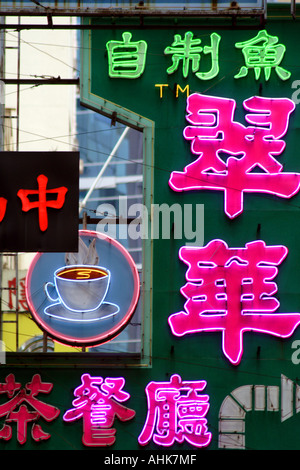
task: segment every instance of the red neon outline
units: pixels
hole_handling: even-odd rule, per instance
[[[30,310],[38,325],[53,337],[57,341],[65,345],[77,346],[84,345],[94,346],[106,343],[118,335],[123,330],[130,320],[139,299],[140,283],[138,271],[134,262],[131,256],[125,248],[116,240],[102,233],[88,230],[79,230],[79,236],[82,235],[90,236],[105,240],[115,246],[122,254],[130,266],[134,282],[134,289],[131,303],[125,316],[124,317],[122,322],[117,324],[117,326],[109,330],[98,339],[98,336],[88,338],[80,340],[77,338],[72,338],[62,334],[58,334],[51,329],[48,324],[41,320],[31,300],[30,289],[31,279],[33,270],[37,262],[44,253],[37,253],[33,259],[28,270],[25,281],[25,290],[27,302]]]

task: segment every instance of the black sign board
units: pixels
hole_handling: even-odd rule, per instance
[[[78,251],[78,212],[79,190],[79,152],[61,152],[0,152],[0,252],[53,252]]]

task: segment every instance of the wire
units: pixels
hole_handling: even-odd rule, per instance
[[[67,63],[61,59],[53,55],[48,52],[41,49],[35,46],[31,43],[21,38],[21,42],[26,45],[31,47],[39,52],[46,55],[59,62],[70,68],[74,71],[79,72],[79,69]],[[7,34],[11,36],[17,40],[18,39],[13,33],[6,31],[6,35]]]
[[[66,142],[59,140],[63,137],[70,137],[78,135],[83,135],[91,133],[103,132],[115,130],[116,129],[111,128],[106,130],[92,131],[88,131],[83,133],[75,134],[69,134],[64,136],[52,137],[41,136],[40,134],[32,133],[34,132],[20,130],[20,133],[26,133],[40,137],[41,140],[49,140],[70,146],[74,149],[74,144]],[[161,171],[170,174],[174,169],[163,168],[156,165],[148,164],[144,162],[140,162],[139,156],[134,159],[120,156],[116,154],[114,158],[121,160],[125,162],[129,162],[137,164],[149,168]],[[109,154],[101,151],[85,147],[79,145],[75,145],[78,151],[80,149],[98,154],[109,156]],[[281,201],[281,198],[276,198],[276,201],[281,202],[288,206],[300,209],[300,205],[294,203],[290,200]],[[193,180],[197,179],[200,184],[202,180],[201,177],[195,178],[197,177],[193,176]],[[272,195],[264,194],[265,198],[273,199]],[[224,185],[224,189],[232,189],[229,185]],[[8,127],[10,129],[14,129],[14,128],[4,125],[4,127]],[[30,143],[30,141],[26,141],[28,142],[23,142],[24,144]],[[35,142],[38,140],[34,140],[31,142]],[[256,195],[253,193],[252,197]],[[188,178],[188,176],[185,177]]]

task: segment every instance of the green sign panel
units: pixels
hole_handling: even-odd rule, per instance
[[[82,89],[82,102],[87,106],[141,129],[145,134],[145,167],[146,203],[160,208],[164,222],[170,213],[168,236],[160,226],[159,236],[152,240],[154,253],[146,252],[146,265],[153,264],[152,293],[152,373],[144,371],[139,377],[141,391],[151,382],[171,383],[177,374],[183,382],[204,381],[210,408],[203,417],[208,432],[202,434],[202,445],[208,449],[299,449],[299,408],[300,286],[298,277],[300,225],[298,221],[300,167],[298,153],[300,115],[299,106],[299,62],[297,46],[300,33],[297,21],[273,17],[263,28],[227,28],[220,23],[211,28],[176,26],[170,22],[156,29],[119,24],[115,27],[103,27],[84,34]],[[171,449],[197,449],[197,440],[190,420],[190,438],[170,442]],[[162,449],[168,439],[154,439],[154,431],[150,438],[143,435],[140,441],[147,448]],[[150,142],[153,147],[153,161],[149,152]],[[149,177],[153,172],[153,188]],[[206,441],[209,432],[212,438]]]

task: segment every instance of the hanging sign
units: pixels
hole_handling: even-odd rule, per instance
[[[78,209],[79,187],[79,153],[75,152],[0,152],[0,180],[1,184],[0,197],[0,251],[27,252],[41,251],[46,252],[76,251],[78,244]]]
[[[101,233],[82,230],[79,234],[79,242],[78,251],[74,253],[37,253],[28,271],[25,288],[28,305],[36,323],[53,338],[64,344],[80,346],[90,346],[102,344],[114,338],[123,330],[130,320],[134,312],[139,296],[139,278],[137,269],[133,260],[125,248],[117,241]]]

